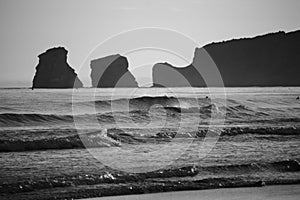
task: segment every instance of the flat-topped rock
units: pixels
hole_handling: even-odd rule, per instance
[[[97,59],[91,61],[91,72],[92,86],[95,87],[102,88],[109,87],[113,88],[114,87],[138,87],[138,85],[134,77],[130,72],[128,69],[128,63],[127,58],[118,54],[114,55],[112,55],[105,57]]]

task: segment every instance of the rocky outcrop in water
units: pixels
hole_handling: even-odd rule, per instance
[[[114,55],[113,55],[102,58],[96,59],[91,61],[91,72],[92,86],[101,88],[106,87],[138,87],[138,85],[133,75],[129,72],[128,67],[128,63],[127,58],[118,54]]]
[[[205,86],[205,83],[199,72],[197,70],[192,64],[188,66],[182,68],[173,66],[166,62],[164,63],[158,63],[154,65],[152,71],[153,83],[153,87],[200,87]]]
[[[78,88],[83,87],[82,83],[77,76],[77,75],[67,62],[67,55],[68,51],[62,47],[53,48],[49,49],[45,52],[39,55],[39,62],[36,68],[36,72],[34,77],[33,82],[32,88],[73,88]]]
[[[205,55],[208,53],[218,68],[225,86],[229,87],[260,86],[300,86],[300,80],[299,76],[300,72],[300,31],[286,33],[281,31],[252,38],[236,39],[230,41],[208,44],[201,48],[196,48],[193,62],[188,66],[180,68],[171,65],[167,63],[159,63],[154,65],[153,70],[153,87],[159,87],[163,86],[168,87],[182,87],[186,86],[201,87],[205,87],[207,82],[209,86],[221,86],[219,82],[212,79],[218,79],[218,77],[206,77],[206,81],[198,72],[199,71],[209,74],[213,64]]]

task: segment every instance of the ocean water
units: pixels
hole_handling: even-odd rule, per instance
[[[263,185],[300,183],[300,100],[296,99],[300,94],[300,87],[282,87],[262,88],[247,88],[146,88],[132,89],[128,88],[108,89],[100,89],[86,88],[74,90],[68,89],[0,89],[0,199],[66,199],[169,191],[203,189],[226,187],[263,186]]]

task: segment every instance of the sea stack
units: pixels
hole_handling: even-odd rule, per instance
[[[176,67],[166,63],[159,63],[154,65],[153,70],[153,87],[185,87],[189,86],[196,87],[214,86],[218,87],[223,85],[218,82],[219,77],[206,76],[202,73],[198,73],[198,71],[206,72],[210,73],[212,62],[203,55],[210,55],[211,60],[216,64],[212,64],[217,67],[223,80],[224,86],[228,87],[271,86],[300,86],[300,81],[299,77],[300,71],[300,31],[296,31],[287,33],[280,31],[280,32],[268,34],[251,38],[236,39],[228,41],[208,44],[201,48],[196,48],[193,60],[189,66],[183,67]]]
[[[118,54],[114,55],[112,55],[105,57],[97,59],[91,61],[91,74],[92,86],[95,87],[102,88],[127,87],[138,87],[138,85],[134,77],[130,72],[128,69],[128,63],[127,58]]]
[[[36,68],[36,72],[33,81],[32,89],[37,88],[80,88],[84,86],[77,76],[74,70],[67,62],[67,55],[68,51],[63,47],[56,47],[47,50],[47,51],[39,55],[39,62]]]
[[[156,63],[153,67],[152,71],[153,81],[153,87],[201,87],[205,86],[205,83],[200,74],[197,70],[192,64],[188,66],[182,68],[173,66],[166,62],[164,63]]]

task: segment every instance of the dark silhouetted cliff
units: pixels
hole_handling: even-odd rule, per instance
[[[284,32],[278,32],[250,38],[240,39],[210,44],[206,45],[202,48],[196,48],[193,62],[189,66],[182,68],[178,68],[166,63],[155,64],[153,68],[153,86],[178,87],[189,86],[198,87],[202,87],[207,85],[212,86],[221,86],[218,77],[211,76],[213,64],[207,56],[207,52],[215,63],[222,77],[225,86],[233,87],[246,86],[300,86],[300,31],[286,33]],[[201,77],[198,71],[201,71]],[[202,78],[205,77],[205,82]]]
[[[91,61],[91,72],[92,86],[95,87],[138,87],[138,85],[134,77],[128,70],[128,63],[127,58],[118,54],[117,55],[113,55],[102,58],[97,59]]]
[[[58,47],[56,48],[48,49],[47,51],[39,55],[39,62],[36,68],[36,72],[34,77],[33,82],[32,88],[78,88],[83,87],[82,82],[78,79],[77,75],[67,62],[67,55],[68,51],[62,47]]]

